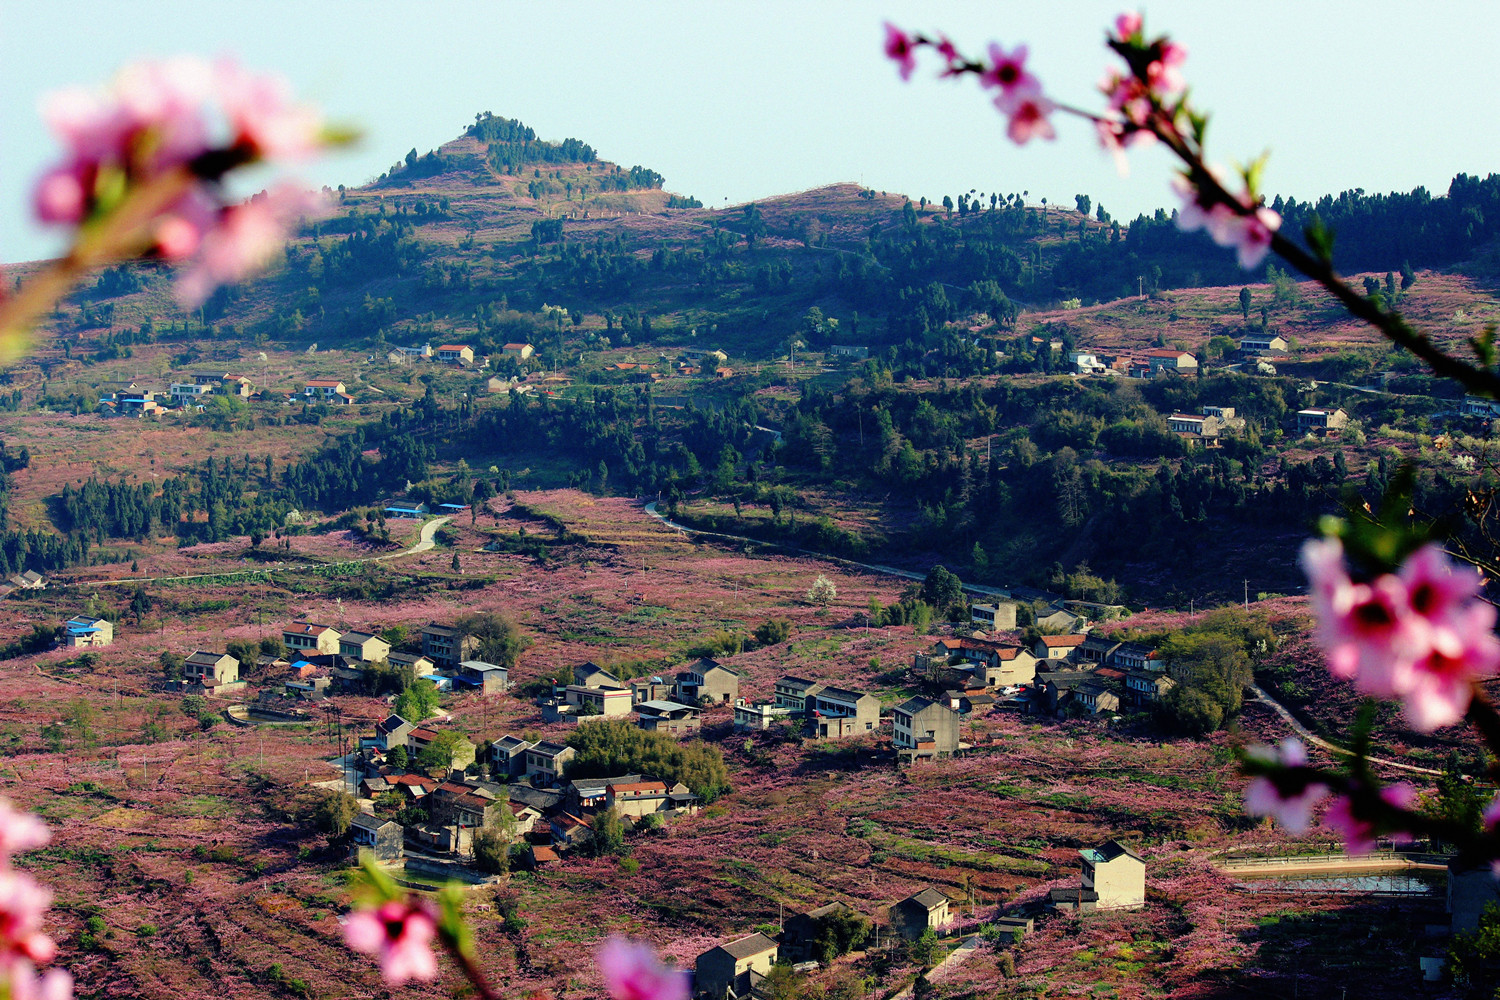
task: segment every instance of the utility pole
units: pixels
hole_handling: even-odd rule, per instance
[[[1248,610],[1248,579],[1244,578],[1244,607],[1247,612]]]

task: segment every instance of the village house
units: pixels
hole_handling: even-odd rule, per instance
[[[685,348],[679,353],[682,358],[690,363],[701,364],[705,367],[722,365],[727,362],[728,356],[722,350],[691,348]]]
[[[1500,400],[1494,400],[1484,397],[1466,394],[1462,402],[1461,411],[1465,416],[1476,417],[1489,420],[1500,418]]]
[[[1055,602],[1035,614],[1035,626],[1054,634],[1066,634],[1075,632],[1079,629],[1081,622],[1080,617],[1059,604]]]
[[[461,661],[473,658],[479,648],[479,638],[462,633],[459,629],[432,623],[423,627],[421,634],[422,653],[440,668],[453,668]]]
[[[568,764],[575,758],[577,752],[571,747],[547,740],[543,740],[525,750],[525,777],[536,785],[551,785],[556,783],[565,775]]]
[[[446,344],[440,346],[436,349],[437,359],[443,363],[465,365],[473,364],[475,357],[473,350],[469,345]]]
[[[921,937],[928,928],[936,930],[950,922],[949,898],[938,890],[928,887],[890,907],[890,920],[894,929],[903,936],[913,940]]]
[[[1145,352],[1146,362],[1149,366],[1149,372],[1152,377],[1162,373],[1179,374],[1194,371],[1198,368],[1198,361],[1191,353],[1170,349],[1155,349]]]
[[[1236,415],[1236,408],[1231,406],[1221,406],[1205,405],[1200,408],[1200,412],[1205,416],[1210,416],[1218,419],[1221,432],[1242,432],[1246,426],[1245,418]]]
[[[395,499],[385,502],[382,507],[382,514],[386,517],[392,519],[422,519],[427,513],[428,507],[423,503],[400,499]]]
[[[575,684],[567,686],[564,690],[565,704],[574,708],[573,715],[584,715],[591,714],[603,717],[622,717],[630,714],[633,706],[629,688],[593,688]]]
[[[664,781],[644,778],[633,782],[611,780],[606,786],[605,808],[614,808],[621,819],[634,820],[649,815],[663,813],[696,812],[701,800],[681,782],[668,786]]]
[[[372,743],[383,751],[388,751],[397,747],[407,747],[408,736],[416,727],[410,722],[398,715],[393,714],[375,726],[376,735]]]
[[[502,355],[521,361],[531,358],[536,349],[530,343],[508,343],[502,346]]]
[[[76,615],[64,621],[60,641],[63,646],[92,648],[111,645],[113,641],[113,624],[105,619],[84,615]]]
[[[346,385],[342,381],[334,379],[309,379],[304,384],[304,397],[308,399],[319,399],[325,401],[333,401],[340,396],[347,395]]]
[[[606,777],[577,778],[568,782],[565,791],[566,804],[565,809],[578,815],[593,814],[607,807],[609,795],[609,787],[611,783],[626,785],[634,784],[649,780],[647,776],[640,774],[624,774]]]
[[[622,682],[613,673],[589,661],[575,667],[573,673],[573,685],[591,688],[623,688]]]
[[[756,933],[713,948],[699,955],[695,961],[694,994],[716,1000],[748,997],[759,983],[770,971],[778,956],[778,943],[762,934]]]
[[[390,652],[390,644],[383,639],[373,634],[352,631],[340,635],[338,641],[338,651],[340,655],[353,658],[361,662],[372,663],[385,662]]]
[[[198,402],[200,398],[208,396],[211,392],[211,386],[190,382],[185,383],[172,383],[169,388],[172,405],[177,406],[185,406]]]
[[[1087,848],[1079,851],[1083,864],[1081,883],[1085,891],[1092,890],[1097,896],[1096,909],[1140,909],[1145,903],[1145,862],[1138,854],[1116,841],[1111,840],[1097,848]]]
[[[1040,660],[1059,660],[1068,658],[1075,650],[1083,644],[1086,636],[1078,634],[1068,635],[1043,635],[1038,638],[1032,650],[1035,656]]]
[[[525,775],[525,752],[536,744],[508,734],[492,743],[489,749],[489,762],[496,778],[514,779]]]
[[[642,730],[666,733],[678,737],[700,731],[701,723],[701,709],[669,701],[647,701],[634,706],[638,716],[637,724]]]
[[[420,677],[432,674],[436,670],[436,665],[431,659],[424,655],[393,651],[389,651],[386,657],[387,666],[398,669],[410,670],[413,676]]]
[[[651,701],[665,701],[670,700],[671,691],[674,685],[660,676],[651,676],[632,679],[626,684],[631,692],[633,704],[637,705]]]
[[[340,632],[330,626],[309,622],[297,621],[282,630],[283,644],[289,649],[305,654],[320,654],[335,655],[339,653]]]
[[[732,703],[739,695],[739,673],[709,658],[701,658],[678,672],[674,695],[674,701],[687,704]]]
[[[1319,436],[1336,436],[1348,425],[1348,414],[1341,408],[1325,408],[1315,407],[1299,410],[1297,414],[1297,433],[1302,434],[1313,434]]]
[[[877,697],[867,693],[834,687],[826,687],[813,698],[807,729],[809,735],[820,738],[839,738],[873,731],[879,724],[880,703]]]
[[[589,818],[563,811],[553,815],[550,819],[550,833],[553,847],[561,852],[584,845],[592,839],[592,826]]]
[[[235,690],[244,686],[239,680],[240,662],[231,655],[198,650],[186,658],[183,671],[190,688],[197,687],[209,692]]]
[[[1096,677],[1080,682],[1074,689],[1075,700],[1083,709],[1091,714],[1119,711],[1120,699],[1117,693],[1107,684]]]
[[[444,765],[460,772],[475,762],[477,749],[474,743],[461,735],[458,740],[452,744],[452,753],[451,762],[445,760]],[[407,734],[407,743],[409,750],[414,756],[433,744],[438,736],[438,731],[422,728],[414,728]]]
[[[918,757],[950,757],[959,749],[959,715],[948,706],[922,697],[914,697],[893,709],[893,744],[903,759],[909,760]]]
[[[46,581],[42,575],[32,570],[26,570],[9,578],[5,582],[10,586],[18,589],[33,590],[39,590],[46,589]]]
[[[737,699],[734,707],[733,728],[738,732],[765,731],[795,715],[800,715],[800,712],[773,702],[749,703],[742,699]]]
[[[123,416],[143,417],[149,415],[160,414],[163,410],[156,398],[157,392],[144,392],[138,395],[126,396],[117,400],[118,412]]]
[[[780,961],[793,964],[805,961],[817,961],[820,957],[816,952],[816,947],[828,923],[853,913],[852,908],[841,902],[834,902],[814,909],[793,915],[785,920],[780,937],[778,957]]]
[[[349,833],[352,850],[356,855],[369,850],[375,861],[383,863],[397,861],[404,857],[404,832],[402,826],[392,820],[382,819],[367,813],[359,813],[350,822]]]
[[[1200,415],[1180,413],[1173,413],[1167,419],[1169,429],[1174,433],[1192,438],[1217,439],[1220,431],[1220,422],[1218,418],[1210,415]]]
[[[798,715],[804,714],[808,709],[808,702],[824,689],[824,684],[802,678],[788,675],[776,681],[774,685],[775,705]]]
[[[412,774],[391,774],[386,776],[387,783],[409,803],[416,802],[424,799],[436,789],[438,783],[436,780],[424,775]]]
[[[1242,355],[1255,356],[1270,353],[1285,353],[1288,349],[1289,345],[1286,339],[1278,335],[1272,334],[1251,334],[1243,337],[1238,344],[1238,350]]]
[[[997,601],[991,604],[970,604],[970,619],[973,624],[979,625],[988,631],[999,631],[1017,628],[1017,603],[1005,601]]]
[[[1093,352],[1075,351],[1068,354],[1067,361],[1074,372],[1087,375],[1101,373],[1107,370],[1108,366],[1103,362]]]
[[[869,355],[869,348],[865,345],[830,345],[828,349],[829,356],[857,360],[867,359]]]
[[[1165,658],[1159,651],[1152,647],[1137,643],[1124,643],[1117,647],[1108,663],[1124,671],[1159,671],[1165,668]]]
[[[1126,673],[1125,682],[1125,700],[1133,707],[1146,707],[1164,698],[1177,683],[1172,678],[1160,672],[1133,670]]]
[[[1033,704],[1047,714],[1055,714],[1066,705],[1079,685],[1093,678],[1093,671],[1069,671],[1059,670],[1051,672],[1038,672],[1032,686]]]
[[[454,681],[478,689],[480,693],[487,694],[502,693],[508,689],[508,668],[478,660],[463,660],[458,665],[453,675]]]
[[[1080,664],[1089,664],[1102,665],[1111,662],[1113,655],[1123,644],[1119,641],[1106,636],[1091,633],[1075,648],[1072,658]]]

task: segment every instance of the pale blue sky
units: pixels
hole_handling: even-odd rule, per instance
[[[1119,4],[1091,2],[709,2],[411,2],[0,0],[0,260],[30,259],[54,251],[58,242],[28,223],[30,181],[57,151],[36,120],[37,98],[62,85],[103,80],[121,63],[146,55],[235,52],[250,66],[281,71],[333,117],[365,129],[362,147],[301,171],[311,182],[357,184],[376,176],[413,146],[423,152],[458,134],[478,110],[519,118],[550,139],[576,136],[616,163],[646,165],[666,175],[668,188],[719,206],[844,180],[931,198],[967,191],[1022,191],[1065,204],[1084,191],[1121,218],[1171,202],[1162,155],[1137,155],[1131,178],[1120,180],[1082,122],[1059,120],[1059,141],[1017,149],[1004,138],[1003,123],[972,83],[939,82],[921,74],[904,86],[880,53],[882,20],[947,33],[976,53],[989,40],[1030,43],[1034,70],[1057,99],[1097,107],[1093,87],[1110,58],[1100,41]],[[1500,8],[1490,1],[1417,5],[1376,0],[1345,3],[1164,0],[1146,6],[1148,27],[1167,30],[1191,49],[1186,70],[1201,104],[1216,113],[1209,138],[1219,160],[1244,159],[1271,148],[1267,190],[1303,197],[1355,187],[1380,192],[1423,185],[1441,194],[1454,173],[1500,171]]]

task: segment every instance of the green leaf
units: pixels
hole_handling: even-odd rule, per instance
[[[1494,367],[1496,358],[1495,342],[1497,329],[1494,324],[1489,324],[1485,329],[1482,335],[1476,338],[1469,338],[1468,342],[1483,366],[1488,369]]]
[[[438,892],[439,911],[438,926],[440,934],[461,954],[471,956],[473,952],[473,941],[472,932],[463,917],[464,891],[460,885],[450,882]]]
[[[1334,236],[1333,231],[1327,227],[1319,214],[1314,213],[1304,230],[1304,235],[1314,256],[1325,265],[1331,267],[1332,263]]]
[[[1263,173],[1270,154],[1268,149],[1245,168],[1243,173],[1247,189],[1252,200],[1257,198]]]

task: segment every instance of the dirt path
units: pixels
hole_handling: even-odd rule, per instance
[[[312,563],[295,565],[292,569],[332,569],[361,564],[381,562],[431,550],[435,545],[435,533],[451,520],[451,516],[445,515],[424,523],[419,532],[418,541],[402,551],[332,563]],[[228,570],[221,572],[152,578],[130,577],[112,580],[80,581],[77,586],[111,586],[212,579],[234,576],[250,572],[262,572],[269,573],[275,568],[284,568],[280,563],[261,570]]]
[[[1262,701],[1287,723],[1298,736],[1307,742],[1336,755],[1345,757],[1352,756],[1351,751],[1330,742],[1314,734],[1305,726],[1287,709],[1274,699],[1257,684],[1251,683],[1250,689],[1258,700]],[[1433,776],[1441,776],[1443,772],[1439,770],[1406,764],[1378,757],[1368,757],[1371,763],[1407,772]]]

